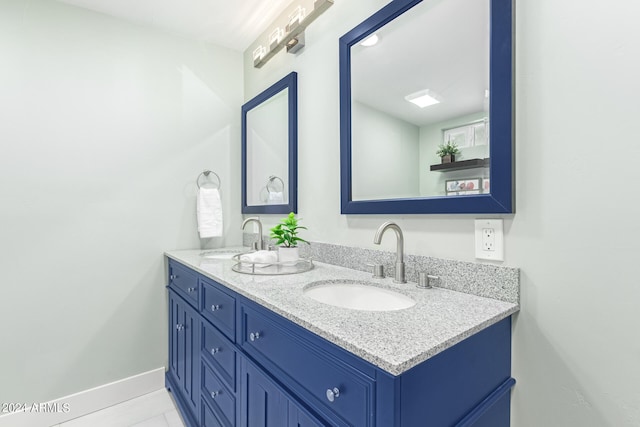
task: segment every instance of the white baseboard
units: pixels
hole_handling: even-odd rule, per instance
[[[0,416],[0,427],[44,427],[53,426],[126,401],[161,389],[165,387],[165,367],[143,373],[44,403],[22,402],[26,404],[26,411],[14,412]]]

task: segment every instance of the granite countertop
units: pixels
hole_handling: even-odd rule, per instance
[[[375,279],[363,272],[314,261],[315,268],[305,273],[272,276],[235,273],[231,268],[235,262],[231,259],[219,259],[203,256],[202,252],[209,253],[240,252],[248,249],[236,247],[209,251],[197,250],[167,251],[166,256],[183,264],[212,279],[373,364],[393,375],[399,375],[424,361],[485,328],[509,316],[520,309],[516,304],[449,290],[442,288],[422,289],[416,288],[415,283],[395,284],[391,278]],[[408,295],[417,302],[414,306],[404,310],[381,312],[361,311],[337,307],[316,302],[303,294],[303,288],[311,282],[334,279],[362,280]]]

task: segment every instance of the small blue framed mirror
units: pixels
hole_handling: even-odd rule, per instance
[[[292,72],[252,99],[242,106],[241,132],[242,170],[242,213],[285,214],[297,211],[297,73]]]
[[[341,212],[345,214],[401,214],[512,213],[513,209],[512,0],[394,0],[339,39],[340,80]],[[450,154],[439,149],[453,144],[458,152]]]

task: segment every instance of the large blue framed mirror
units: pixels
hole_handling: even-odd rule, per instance
[[[341,213],[345,214],[510,213],[514,212],[513,193],[512,0],[394,0],[340,38]],[[448,144],[455,145],[459,151],[453,160],[437,155],[439,148]]]
[[[243,105],[241,122],[242,180],[242,213],[285,214],[297,211],[297,73],[292,72]]]

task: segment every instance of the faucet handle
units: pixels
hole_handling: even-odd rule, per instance
[[[439,280],[440,276],[430,275],[425,272],[420,272],[419,275],[419,279],[418,283],[416,287],[424,289],[429,289],[433,287],[431,283],[431,282],[435,280]]]
[[[367,266],[372,268],[372,273],[374,278],[383,278],[385,277],[384,272],[384,267],[382,264],[378,264],[366,263]]]

